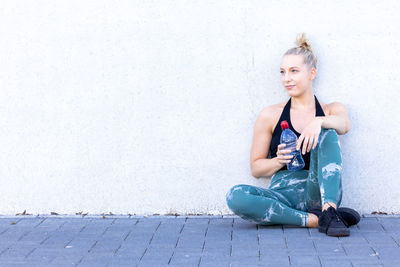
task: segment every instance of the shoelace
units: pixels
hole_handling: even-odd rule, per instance
[[[347,223],[341,216],[338,212],[337,209],[336,209],[331,206],[332,207],[331,211],[332,209],[332,214],[336,219],[339,223],[340,219],[348,229],[349,225]]]

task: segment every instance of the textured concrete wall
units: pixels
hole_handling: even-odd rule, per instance
[[[280,82],[279,66],[282,54],[293,45],[297,34],[303,31],[307,33],[320,62],[314,89],[319,100],[325,103],[339,101],[346,105],[352,124],[351,132],[340,137],[343,153],[343,205],[353,207],[364,213],[376,211],[400,213],[400,159],[395,155],[399,149],[399,81],[400,41],[398,1],[119,1],[2,1],[0,11],[0,178],[0,214],[14,214],[25,210],[32,214],[56,212],[63,214],[73,214],[81,211],[96,214],[111,212],[115,214],[192,213],[229,214],[224,195],[231,186],[240,183],[268,186],[269,178],[255,179],[250,174],[249,157],[254,121],[264,106],[286,101],[288,97]]]

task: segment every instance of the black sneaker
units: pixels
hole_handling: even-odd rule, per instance
[[[325,233],[329,236],[349,236],[350,234],[350,230],[348,225],[342,218],[334,207],[329,207],[329,208],[322,212],[321,216],[319,217],[318,224],[318,228],[319,232]]]
[[[345,222],[346,222],[349,227],[355,225],[359,223],[360,219],[360,214],[356,211],[353,209],[344,207],[340,207],[336,209],[338,210],[337,211]],[[321,208],[313,208],[308,211],[309,212],[314,214],[318,217],[320,217],[322,213]]]
[[[356,211],[354,209],[343,207],[339,207],[337,210],[340,215],[343,219],[348,225],[350,228],[350,226],[358,224],[360,220],[360,214]]]

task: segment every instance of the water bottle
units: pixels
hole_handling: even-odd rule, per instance
[[[287,169],[290,171],[294,171],[303,169],[305,165],[304,161],[300,152],[300,150],[296,150],[297,142],[298,138],[294,132],[290,130],[287,121],[282,121],[281,123],[282,133],[280,137],[280,143],[282,144],[283,143],[287,145],[282,149],[289,150],[291,150],[290,155],[294,155],[290,163],[287,163]]]

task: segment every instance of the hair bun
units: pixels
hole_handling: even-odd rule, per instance
[[[313,68],[317,69],[317,58],[314,54],[311,48],[310,42],[309,41],[306,37],[304,32],[297,36],[296,41],[297,46],[292,48],[291,48],[285,52],[284,56],[289,55],[301,55],[303,58],[304,62],[308,67],[309,69]]]
[[[307,50],[312,51],[312,49],[309,41],[305,35],[304,31],[303,33],[299,34],[296,39],[298,47],[303,48]]]

